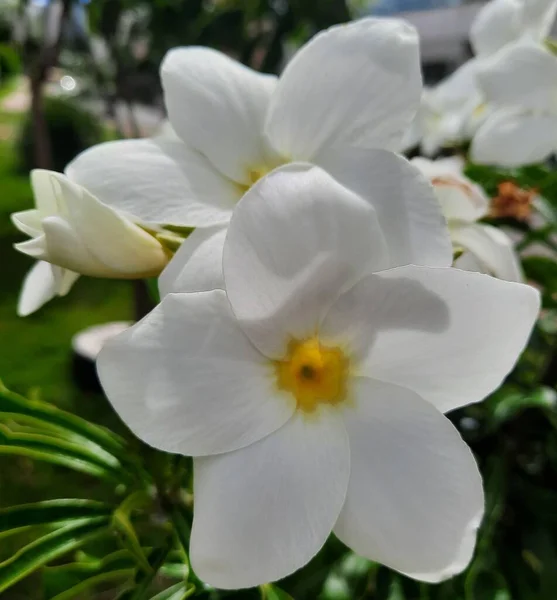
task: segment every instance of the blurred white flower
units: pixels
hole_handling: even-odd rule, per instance
[[[19,314],[28,315],[56,295],[65,295],[80,274],[98,277],[121,278],[140,278],[158,275],[167,263],[169,256],[159,241],[140,227],[100,202],[84,188],[76,184],[60,173],[35,169],[31,174],[31,181],[37,208],[12,214],[12,220],[18,229],[30,236],[30,240],[15,245],[16,249],[40,261],[26,278],[18,309]]]
[[[237,202],[257,180],[281,164],[297,161],[319,164],[348,187],[356,186],[359,173],[365,173],[376,158],[378,149],[396,150],[418,107],[422,90],[417,33],[413,27],[399,20],[367,18],[345,25],[339,25],[317,35],[297,53],[280,77],[260,74],[209,48],[190,47],[171,50],[162,63],[161,76],[171,129],[155,140],[128,140],[99,145],[80,155],[67,169],[68,176],[93,192],[102,202],[136,216],[140,221],[199,227],[226,225]]]
[[[424,90],[421,101],[420,107],[412,124],[406,134],[401,147],[402,151],[407,151],[418,145],[423,153],[428,156],[435,155],[441,148],[459,143],[465,139],[467,134],[486,113],[486,108],[476,82],[476,75],[479,63],[475,58],[468,61],[438,85]]]
[[[478,56],[487,56],[492,55],[509,44],[520,41],[530,41],[541,43],[549,34],[554,23],[557,10],[557,0],[491,0],[480,9],[471,27],[470,34],[470,39],[474,53]]]
[[[480,400],[499,386],[525,345],[539,308],[539,295],[533,288],[455,269],[408,266],[389,269],[388,253],[373,206],[344,188],[317,167],[290,166],[277,170],[255,184],[236,207],[224,245],[224,290],[169,294],[149,316],[107,344],[100,353],[98,371],[107,395],[125,422],[147,443],[167,451],[193,455],[195,504],[190,553],[197,576],[219,588],[245,588],[281,578],[306,564],[320,549],[332,531],[357,553],[423,581],[438,582],[463,570],[470,560],[484,507],[481,481],[473,456],[443,412]]]
[[[475,162],[514,167],[543,161],[557,150],[557,57],[544,47],[534,44],[516,44],[503,50],[479,72],[478,79],[484,94],[488,101],[499,108],[481,127],[474,138],[471,148],[471,157]]]
[[[541,44],[551,30],[557,10],[557,0],[491,0],[480,9],[471,27],[470,38],[475,57],[465,63],[438,85],[427,90],[422,100],[422,107],[402,147],[403,151],[408,150],[420,143],[422,152],[429,156],[436,154],[443,147],[470,140],[476,132],[495,112],[490,105],[491,97],[483,95],[483,90],[478,82],[478,74],[497,57],[499,52],[510,44],[521,43]]]
[[[454,249],[458,256],[454,263],[455,267],[467,270],[490,274],[501,279],[520,282],[523,278],[519,260],[515,252],[512,240],[502,231],[492,226],[476,222],[489,214],[490,200],[481,188],[463,174],[464,161],[457,157],[432,161],[424,158],[415,158],[412,162],[431,181],[447,222]]]

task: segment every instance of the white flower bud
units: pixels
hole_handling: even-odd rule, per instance
[[[35,209],[14,213],[12,219],[17,228],[32,238],[15,246],[20,251],[32,257],[84,275],[99,277],[132,279],[159,275],[170,257],[159,241],[143,229],[101,202],[85,189],[71,181],[64,174],[43,170],[34,170],[30,175],[36,203]]]

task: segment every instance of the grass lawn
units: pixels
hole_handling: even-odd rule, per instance
[[[13,249],[13,244],[24,239],[10,223],[11,212],[32,208],[33,203],[28,177],[16,172],[14,166],[13,142],[20,116],[0,112],[0,255],[2,259],[0,286],[0,377],[10,389],[25,395],[34,390],[44,399],[95,421],[117,428],[122,427],[105,399],[99,395],[82,393],[72,382],[70,344],[73,335],[87,326],[104,322],[131,318],[131,284],[124,282],[82,278],[66,298],[54,300],[37,313],[24,319],[16,317],[16,305],[21,283],[33,261]],[[101,493],[95,480],[58,467],[13,456],[0,456],[0,508],[10,505],[58,497],[92,497]],[[4,600],[32,600],[43,597],[37,579],[33,577],[1,595]],[[6,538],[0,544],[0,561],[8,556],[21,544],[21,540]]]

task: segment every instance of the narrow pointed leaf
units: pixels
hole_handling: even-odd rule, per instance
[[[152,569],[144,553],[134,527],[131,521],[131,512],[152,503],[152,499],[146,491],[140,490],[129,495],[114,512],[112,522],[115,529],[119,532],[122,537],[122,541],[127,549],[133,554],[139,564],[146,572],[150,572]]]
[[[188,598],[193,595],[196,590],[194,585],[183,582],[172,586],[169,588],[157,594],[150,599],[153,600],[184,600]]]
[[[271,584],[266,584],[260,587],[262,600],[293,600],[291,596],[279,588]]]
[[[54,425],[61,426],[94,442],[108,451],[118,455],[126,452],[126,443],[124,439],[104,428],[94,424],[45,402],[37,400],[29,400],[10,391],[0,382],[0,412],[12,413],[26,415]]]
[[[89,449],[78,444],[47,435],[13,432],[4,425],[0,425],[0,454],[16,454],[65,466],[82,472],[115,480],[119,482],[130,479],[129,473],[123,469],[118,460],[108,453],[94,452]]]
[[[81,546],[110,532],[109,519],[105,517],[96,517],[92,519],[84,519],[56,530],[34,541],[21,549],[6,561],[0,563],[0,592],[2,592],[47,563]]]
[[[110,582],[124,581],[134,576],[134,568],[129,568],[127,569],[117,569],[97,574],[79,583],[67,590],[53,597],[49,600],[71,600],[89,591],[94,591],[99,584]]]
[[[59,499],[21,505],[0,509],[0,533],[25,527],[86,518],[101,517],[109,517],[114,509],[110,505],[92,500],[74,499]]]

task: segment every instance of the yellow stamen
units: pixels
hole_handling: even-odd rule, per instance
[[[270,172],[273,169],[265,165],[260,165],[247,169],[245,183],[238,183],[237,185],[242,195],[248,191],[256,182]]]
[[[299,410],[308,413],[313,412],[319,404],[337,405],[347,398],[347,384],[349,368],[349,360],[341,348],[322,345],[316,336],[302,341],[292,339],[288,345],[286,357],[282,360],[274,362],[277,387],[281,390],[291,393],[295,398]]]

